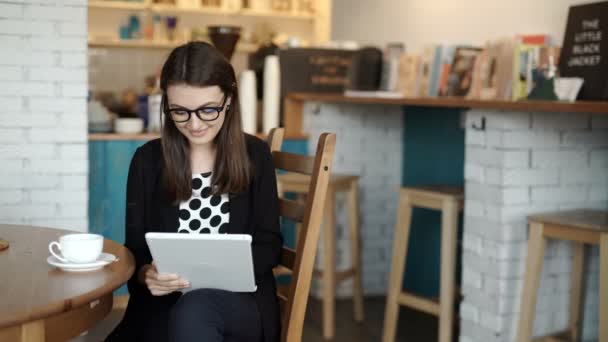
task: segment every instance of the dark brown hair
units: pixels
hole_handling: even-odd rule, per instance
[[[226,96],[231,96],[230,106],[225,109],[225,120],[214,140],[217,150],[211,182],[213,194],[235,194],[246,190],[250,182],[252,171],[246,148],[245,137],[241,127],[241,119],[235,73],[233,67],[218,50],[208,43],[200,42],[191,42],[174,49],[171,53],[163,66],[160,77],[160,87],[163,93],[161,107],[163,111],[167,106],[167,90],[169,86],[181,84],[198,87],[218,86]],[[188,140],[177,128],[166,112],[162,131],[163,169],[163,179],[165,187],[175,204],[188,199],[192,194],[192,171],[190,157],[190,146]]]

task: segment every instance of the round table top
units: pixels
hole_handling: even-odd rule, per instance
[[[10,242],[10,248],[0,252],[0,328],[11,326],[52,316],[89,303],[117,289],[128,280],[134,271],[135,265],[133,256],[128,249],[116,242],[105,239],[103,251],[117,256],[119,260],[96,271],[79,273],[65,272],[48,264],[46,260],[49,255],[48,244],[63,235],[77,232],[50,228],[16,225],[0,225],[0,237]]]

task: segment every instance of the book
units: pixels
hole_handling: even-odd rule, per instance
[[[381,90],[375,91],[371,91],[349,90],[345,90],[344,95],[346,97],[357,97],[361,98],[370,97],[380,98],[395,99],[403,98],[404,96],[402,92],[396,91],[385,91]]]
[[[513,74],[514,67],[513,67],[515,51],[516,41],[510,38],[502,40],[496,51],[497,64],[496,65],[496,80],[495,78],[496,94],[494,99],[507,101],[512,99],[513,83],[514,83]]]
[[[532,64],[532,59],[540,47],[551,45],[551,37],[548,35],[521,35],[516,37],[516,41],[513,66],[513,82],[512,99],[516,101],[518,100],[527,98],[531,88],[532,81],[530,77],[530,67]]]
[[[448,77],[449,77],[451,67],[453,62],[456,49],[456,46],[446,46],[441,47],[440,61],[439,74],[438,80],[437,91],[436,96],[444,96],[447,92]]]
[[[544,47],[536,47],[529,52],[527,72],[528,74],[527,78],[529,81],[527,84],[527,94],[529,95],[536,84],[543,79],[552,78],[556,76],[557,66],[559,62],[561,48],[559,47],[542,46]]]
[[[399,70],[399,79],[397,89],[406,97],[415,97],[419,96],[418,89],[419,91],[420,69],[420,62],[421,58],[419,55],[409,54],[406,53],[402,55],[400,59]]]
[[[513,44],[512,39],[500,39],[502,40],[490,41],[486,43],[483,50],[478,55],[475,62],[473,78],[472,84],[467,97],[471,99],[492,100],[498,99],[503,100],[510,100],[512,80],[511,81]]]
[[[559,64],[559,71],[560,77],[578,77],[583,78],[584,82],[578,96],[578,100],[608,100],[608,0],[585,5],[571,6],[569,10]]]
[[[428,97],[430,93],[430,88],[433,75],[433,71],[434,59],[436,51],[436,46],[428,46],[423,49],[423,51],[420,62],[420,79],[419,83],[418,96],[424,97]]]
[[[481,89],[487,82],[486,78],[488,77],[490,64],[489,63],[489,57],[488,53],[489,48],[487,43],[484,48],[478,55],[475,62],[473,70],[473,76],[470,89],[466,97],[468,99],[481,99]]]
[[[395,91],[397,88],[398,77],[399,67],[399,60],[405,49],[404,45],[400,43],[392,43],[387,45],[383,54],[382,72],[381,76],[380,89],[387,91]]]
[[[453,61],[449,71],[447,82],[447,86],[441,96],[461,96],[463,97],[467,95],[471,86],[475,62],[478,55],[482,50],[481,48],[460,46],[456,48]]]
[[[428,94],[431,97],[437,97],[439,90],[439,83],[441,75],[442,69],[442,57],[443,51],[447,48],[440,45],[436,45],[433,57],[433,64],[431,70],[431,74]],[[451,57],[450,60],[447,64],[451,64]]]

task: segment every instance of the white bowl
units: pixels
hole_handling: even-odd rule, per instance
[[[114,131],[117,133],[129,134],[142,133],[144,126],[144,121],[140,118],[116,118],[114,121]]]

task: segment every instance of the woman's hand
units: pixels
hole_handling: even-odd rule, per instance
[[[144,265],[140,270],[140,278],[154,296],[161,296],[190,287],[189,282],[175,274],[159,274],[153,262],[152,264]]]

